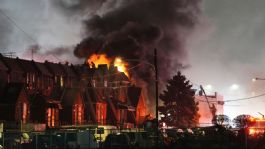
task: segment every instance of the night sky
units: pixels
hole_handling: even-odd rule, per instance
[[[223,95],[225,100],[230,100],[254,96],[265,93],[265,81],[252,82],[252,78],[257,77],[265,77],[265,52],[264,48],[265,42],[265,0],[203,0],[200,6],[201,12],[198,18],[199,20],[189,34],[184,36],[186,39],[183,46],[187,54],[179,61],[185,65],[190,66],[183,71],[195,86],[201,84],[205,86],[210,84],[213,88],[208,90],[209,94],[216,91]],[[39,49],[34,56],[35,60],[44,61],[43,56],[47,59],[58,61],[68,61],[75,63],[84,61],[74,57],[73,51],[75,46],[90,33],[84,27],[83,20],[87,19],[88,14],[102,14],[122,6],[122,2],[118,0],[91,0],[87,2],[80,0],[25,0],[21,1],[11,0],[0,0],[0,53],[15,52],[17,56],[27,59],[31,58],[29,49],[34,45],[39,45]],[[265,96],[258,98],[235,102],[229,102],[225,103],[225,114],[234,117],[239,114],[250,114],[254,116],[259,116],[258,112],[265,114]],[[178,52],[170,59],[178,58]],[[177,71],[172,68],[171,76]],[[89,6],[83,8],[88,2]]]

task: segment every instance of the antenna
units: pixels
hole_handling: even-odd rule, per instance
[[[6,57],[13,58],[16,54],[16,52],[6,52],[1,54]]]
[[[264,117],[264,114],[263,114],[259,112],[257,113],[260,114],[264,120],[265,115]]]

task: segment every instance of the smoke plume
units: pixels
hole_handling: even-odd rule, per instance
[[[158,48],[158,60],[161,79],[164,80],[168,79],[171,74],[172,70],[180,69],[181,61],[186,58],[187,52],[185,48],[186,38],[197,23],[200,12],[200,0],[121,0],[108,0],[104,1],[101,1],[101,8],[95,14],[83,22],[86,30],[86,37],[75,47],[74,54],[78,57],[88,57],[95,53],[99,54],[103,53],[110,57],[121,56],[126,59],[133,59],[146,60],[153,64],[153,52],[154,48]],[[152,86],[150,78],[153,74],[150,68],[149,69],[146,65],[135,72],[133,77],[137,76],[142,79],[148,84],[147,86]],[[152,92],[154,89],[149,87],[149,94],[155,95]]]
[[[182,60],[186,58],[187,52],[185,48],[186,37],[194,27],[198,21],[197,19],[200,13],[200,0],[122,0],[124,1],[116,0],[108,0],[104,1],[100,1],[101,8],[95,14],[83,22],[86,30],[86,37],[75,47],[74,54],[78,57],[88,57],[95,53],[101,54],[102,53],[106,54],[110,57],[117,56],[121,56],[126,59],[143,59],[152,61],[153,57],[153,49],[157,47],[158,51],[159,66],[165,73],[165,78],[169,78],[171,69],[177,69]],[[104,8],[105,12],[101,10]]]

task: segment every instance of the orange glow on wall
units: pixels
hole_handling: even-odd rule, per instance
[[[105,124],[106,120],[107,108],[107,104],[102,102],[97,102],[96,105],[96,117],[98,124]]]
[[[73,123],[76,124],[82,124],[83,123],[84,113],[84,109],[83,111],[84,108],[82,104],[75,104],[73,108]]]

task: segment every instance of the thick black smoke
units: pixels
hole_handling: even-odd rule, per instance
[[[147,60],[153,64],[153,49],[158,48],[158,60],[161,79],[168,79],[172,72],[179,68],[181,62],[186,56],[186,51],[185,46],[187,34],[189,34],[197,23],[200,10],[200,0],[107,0],[100,2],[102,7],[106,7],[109,3],[114,8],[108,8],[106,12],[101,12],[100,14],[96,14],[88,19],[84,21],[84,23],[86,30],[86,37],[75,47],[74,54],[78,57],[85,58],[95,53],[101,54],[103,53],[110,57],[121,56],[126,59],[134,59]],[[147,80],[153,72],[146,66],[139,69],[135,74],[149,84],[154,81]]]
[[[118,55],[128,59],[132,59],[147,58],[151,56],[154,48],[159,48],[159,56],[163,58],[162,62],[170,66],[172,62],[171,62],[174,55],[178,57],[185,56],[186,52],[185,47],[185,34],[194,27],[197,21],[197,17],[200,11],[199,6],[201,0],[125,0],[121,1],[110,0],[105,2],[119,3],[119,7],[111,10],[101,15],[95,15],[84,21],[87,33],[87,37],[77,45],[74,52],[77,57],[87,57],[95,53],[104,53],[111,57]],[[101,5],[104,5],[104,1],[100,1]]]

